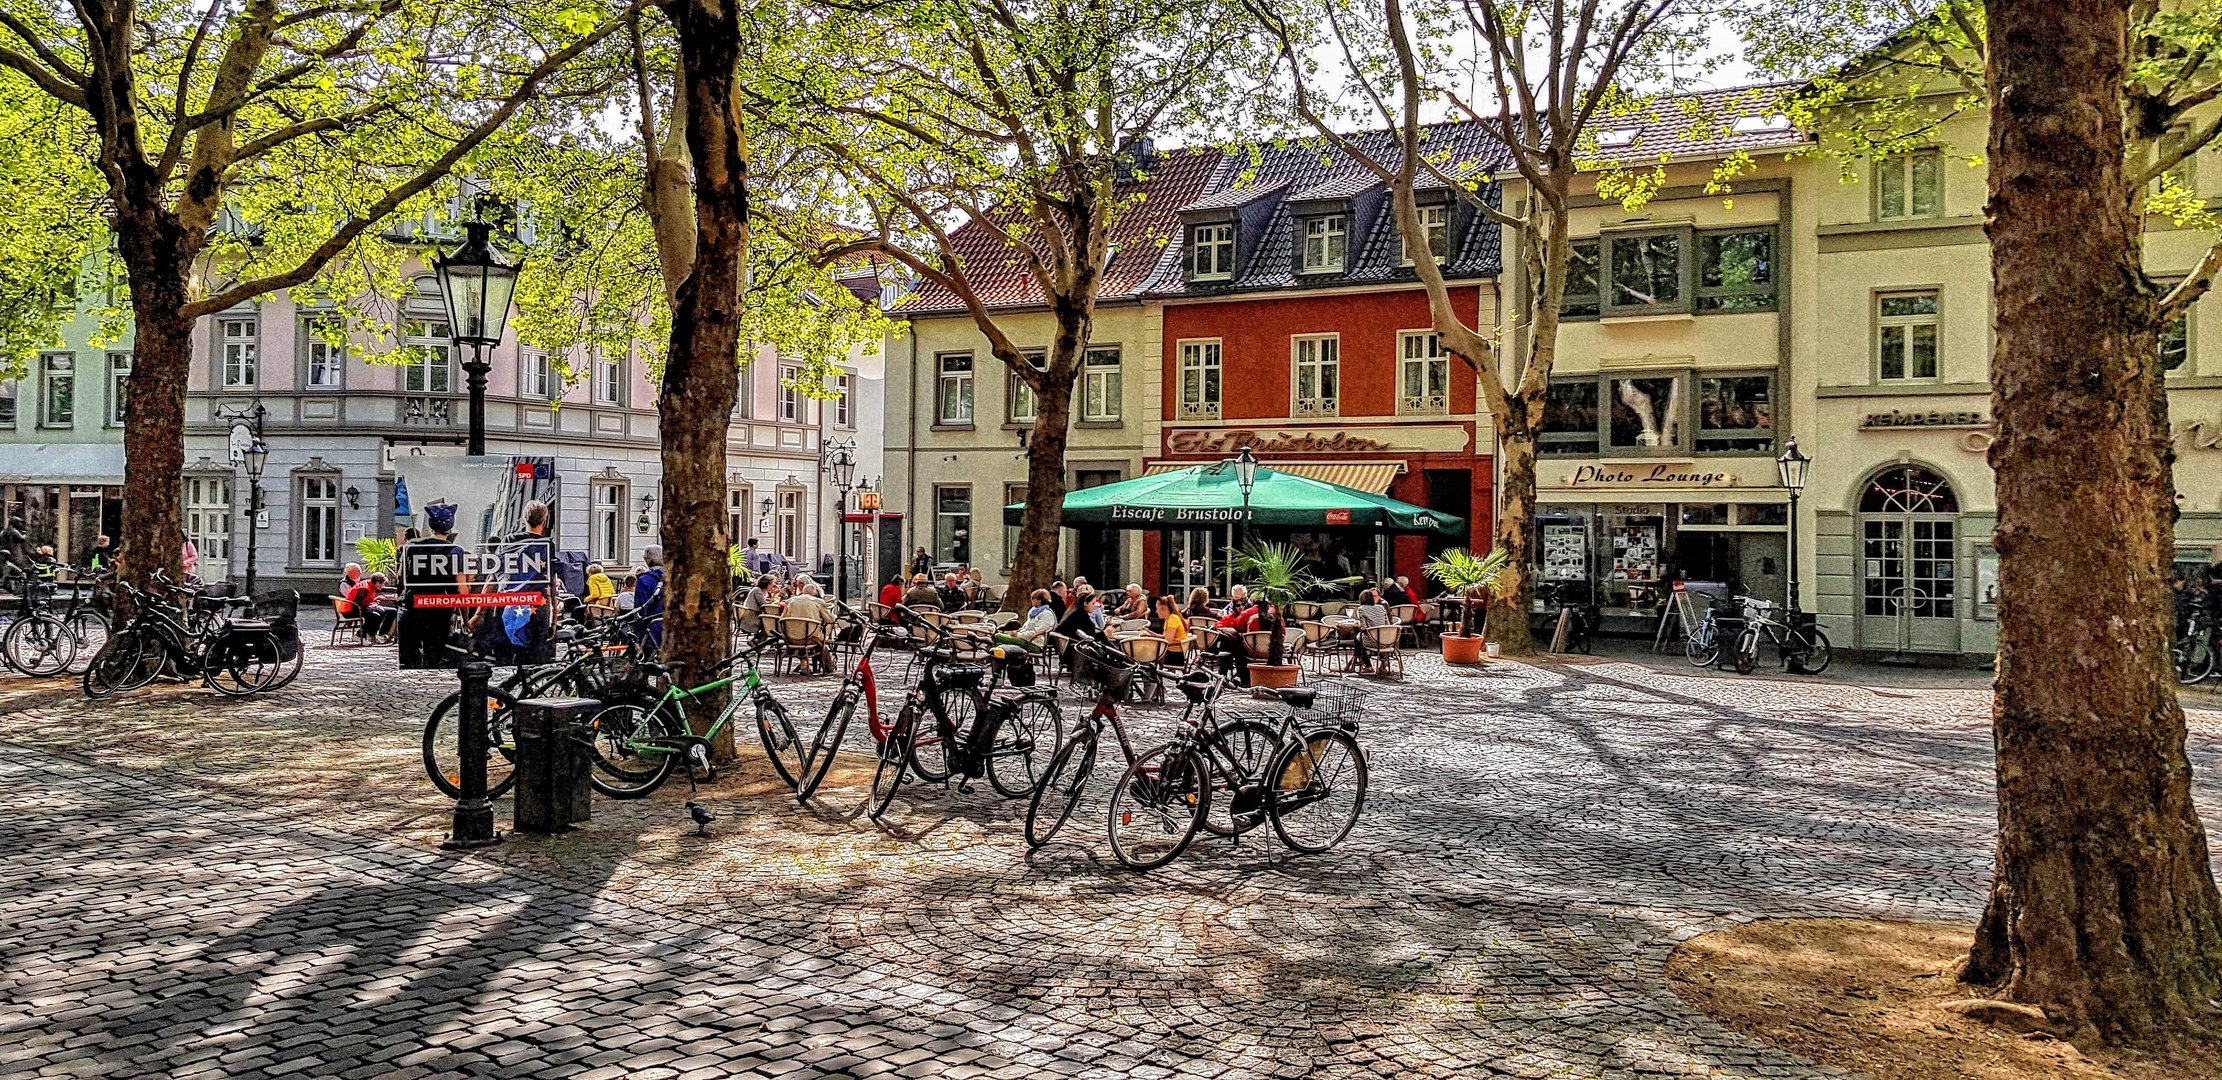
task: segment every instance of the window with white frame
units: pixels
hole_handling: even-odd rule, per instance
[[[75,380],[74,355],[69,353],[47,353],[40,357],[40,427],[63,427],[72,425],[74,421]]]
[[[1121,353],[1117,347],[1107,348],[1090,348],[1084,356],[1081,379],[1082,409],[1081,419],[1086,422],[1115,422],[1120,419],[1122,394]]]
[[[1937,380],[1940,373],[1940,298],[1936,289],[1882,294],[1877,297],[1877,377],[1883,381]]]
[[[589,557],[604,564],[606,568],[627,562],[625,515],[628,486],[624,483],[595,481],[590,484]]]
[[[1235,225],[1231,223],[1197,224],[1190,228],[1187,266],[1189,279],[1195,281],[1220,281],[1230,279],[1234,272],[1236,237]]]
[[[202,559],[228,560],[232,544],[232,478],[223,476],[187,476],[184,485],[184,533]]]
[[[833,401],[833,423],[837,429],[854,429],[853,404],[854,374],[844,371],[835,377],[833,382],[836,395]]]
[[[801,421],[803,410],[802,402],[803,396],[797,385],[800,378],[800,368],[792,365],[780,365],[777,372],[777,395],[778,419],[784,422],[797,423]]]
[[[1222,343],[1218,339],[1179,342],[1178,354],[1179,419],[1214,419],[1220,416],[1221,403]]]
[[[128,384],[132,369],[133,355],[128,352],[110,352],[107,356],[108,369],[107,424],[112,427],[121,427],[125,422],[128,412]]]
[[[608,406],[618,406],[623,404],[624,363],[622,355],[612,355],[607,348],[598,345],[590,347],[590,369],[591,397],[594,404]]]
[[[1877,161],[1874,166],[1875,188],[1874,217],[1879,221],[1937,217],[1942,213],[1941,184],[1942,173],[1940,152],[1932,149],[1891,156]]]
[[[1406,331],[1399,334],[1399,413],[1425,415],[1446,414],[1449,410],[1449,359],[1442,349],[1440,335],[1431,331]]]
[[[971,489],[969,485],[937,485],[934,489],[934,554],[936,561],[943,563],[970,563]]]
[[[453,342],[449,334],[449,323],[441,320],[412,320],[404,327],[404,390],[411,393],[446,394],[455,392]]]
[[[936,423],[943,426],[970,426],[973,422],[974,357],[969,353],[942,354],[937,358]]]
[[[311,474],[298,477],[296,484],[298,534],[298,565],[307,566],[335,565],[339,560],[339,491],[340,477],[335,474]]]
[[[17,425],[19,382],[12,380],[0,380],[0,429],[13,429]]]
[[[1427,247],[1438,264],[1448,258],[1451,207],[1443,204],[1419,206],[1418,211]],[[1412,246],[1407,239],[1402,246],[1402,261],[1404,265],[1413,265]]]
[[[1017,371],[1008,372],[1007,423],[1014,424],[1031,423],[1036,420],[1038,413],[1038,402],[1035,390]],[[1046,350],[1035,349],[1021,352],[1022,358],[1038,371],[1046,368]]]
[[[333,316],[311,316],[302,321],[301,340],[303,344],[303,388],[308,389],[337,389],[342,387],[345,345],[332,343],[342,333],[343,321]]]
[[[1293,338],[1292,346],[1294,375],[1293,416],[1330,416],[1339,414],[1339,335],[1317,335]]]
[[[803,554],[802,508],[804,492],[799,488],[780,488],[777,494],[774,541],[776,550],[787,558],[799,560]]]
[[[728,541],[733,544],[742,544],[751,532],[751,489],[744,486],[729,486],[727,491]]]
[[[520,373],[519,382],[521,395],[539,400],[552,400],[557,396],[555,377],[551,357],[543,350],[522,350],[520,358]]]
[[[1339,272],[1344,269],[1347,246],[1347,219],[1340,214],[1319,216],[1302,219],[1303,240],[1300,269],[1306,273],[1322,273]]]
[[[221,387],[225,389],[253,389],[259,384],[259,320],[252,318],[225,318],[218,321],[218,343]]]

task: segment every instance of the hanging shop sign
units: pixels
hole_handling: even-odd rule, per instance
[[[1301,454],[1368,453],[1456,453],[1465,451],[1469,441],[1466,428],[1458,425],[1380,425],[1366,426],[1304,428],[1288,427],[1258,428],[1169,428],[1164,441],[1169,455],[1224,456],[1236,454],[1246,447],[1259,457]]]
[[[1717,487],[1732,487],[1738,485],[1736,474],[1700,466],[1691,462],[1662,462],[1654,463],[1601,465],[1588,463],[1577,466],[1566,477],[1565,486],[1569,488]]]
[[[1861,430],[1879,430],[1913,428],[1988,428],[1993,421],[1981,410],[1948,410],[1910,411],[1893,409],[1865,414],[1860,421]]]

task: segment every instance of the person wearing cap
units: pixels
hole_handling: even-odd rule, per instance
[[[913,573],[910,586],[903,595],[903,602],[906,607],[940,609],[942,605],[940,594],[933,588],[927,575],[922,573]]]
[[[429,534],[410,541],[400,559],[403,606],[400,621],[400,663],[403,668],[453,668],[461,658],[447,649],[454,630],[453,610],[441,608],[420,608],[415,602],[417,597],[460,593],[471,583],[469,575],[461,573],[429,573],[417,568],[436,566],[460,566],[466,553],[454,540],[455,504],[437,501],[424,508]]]

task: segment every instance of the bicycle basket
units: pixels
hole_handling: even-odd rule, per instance
[[[280,590],[265,594],[253,604],[253,617],[269,620],[275,623],[292,621],[297,617],[299,606],[299,593],[292,590]]]
[[[1291,712],[1305,723],[1327,724],[1357,719],[1363,713],[1362,699],[1363,687],[1351,679],[1329,679],[1317,684],[1313,702],[1307,708],[1292,708]]]

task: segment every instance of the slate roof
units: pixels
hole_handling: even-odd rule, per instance
[[[1144,201],[1126,210],[1113,225],[1109,242],[1116,246],[1100,288],[1100,301],[1135,299],[1144,284],[1158,277],[1168,240],[1178,232],[1177,210],[1205,192],[1219,165],[1221,154],[1215,147],[1157,150],[1139,180],[1117,184],[1116,198],[1141,193]],[[984,227],[968,221],[950,236],[962,260],[967,281],[989,308],[1029,307],[1047,303],[1021,255]],[[931,282],[921,282],[919,289],[893,307],[896,315],[941,314],[965,310],[959,297]]]
[[[1758,153],[1793,149],[1811,142],[1811,135],[1786,125],[1770,130],[1736,131],[1737,120],[1780,119],[1779,98],[1804,84],[1780,81],[1655,99],[1638,111],[1625,116],[1599,116],[1591,120],[1590,130],[1601,135],[1610,131],[1634,129],[1634,140],[1623,146],[1598,146],[1585,151],[1583,164],[1640,164],[1658,161],[1700,160],[1724,157],[1739,151]]]
[[[1151,297],[1214,296],[1270,290],[1416,282],[1413,270],[1402,265],[1402,246],[1384,185],[1374,174],[1322,138],[1242,146],[1226,152],[1208,194],[1180,208],[1186,222],[1232,220],[1237,223],[1238,274],[1227,282],[1185,282],[1180,256],[1185,230],[1169,245],[1161,271],[1145,290]],[[1348,201],[1347,252],[1343,273],[1298,274],[1295,267],[1296,219],[1291,210],[1304,203]],[[1477,123],[1455,123],[1430,126],[1423,139],[1423,153],[1453,176],[1493,171],[1507,164],[1504,149]],[[1469,207],[1454,204],[1451,233],[1455,249],[1444,265],[1445,276],[1455,279],[1489,278],[1500,272],[1500,231]],[[1365,154],[1394,168],[1399,158],[1393,133],[1383,130],[1349,136]],[[1500,204],[1494,184],[1484,187],[1482,197],[1492,206]]]

